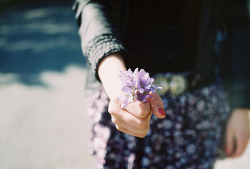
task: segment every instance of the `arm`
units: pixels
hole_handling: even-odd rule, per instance
[[[140,137],[145,137],[149,128],[150,124],[151,115],[152,115],[151,111],[159,118],[165,118],[165,113],[164,113],[162,100],[158,94],[151,93],[152,98],[148,100],[150,102],[148,103],[137,102],[131,103],[123,110],[120,103],[117,99],[117,97],[122,95],[121,88],[121,82],[118,75],[121,70],[126,70],[125,65],[122,58],[119,53],[113,53],[102,60],[99,65],[98,69],[98,73],[102,83],[110,99],[109,110],[112,120],[115,124],[117,129],[122,132],[135,136]]]
[[[151,111],[158,117],[161,118],[165,117],[162,100],[158,94],[151,93],[152,97],[149,101],[149,103],[143,103],[139,102],[131,103],[124,109],[121,108],[120,103],[116,98],[121,95],[121,83],[118,75],[121,70],[126,70],[125,62],[126,58],[124,54],[126,51],[119,38],[121,37],[123,30],[121,26],[123,22],[123,18],[121,13],[122,9],[121,2],[126,2],[121,0],[114,0],[90,1],[78,0],[78,6],[76,3],[76,14],[78,14],[80,30],[79,31],[82,43],[82,49],[98,79],[100,80],[103,85],[106,92],[110,98],[110,102],[108,110],[111,115],[112,120],[115,124],[118,130],[131,135],[139,137],[145,137],[150,125]]]
[[[128,0],[76,0],[73,8],[75,11],[79,27],[79,34],[81,38],[81,44],[83,53],[91,67],[92,71],[95,73],[97,80],[100,80],[97,72],[97,68],[101,60],[106,56],[112,53],[119,52],[121,53],[124,60],[125,61],[129,60],[129,56],[127,53],[127,51],[121,41],[125,31],[127,17],[128,5]]]
[[[250,51],[249,47],[250,45],[250,24],[249,19],[247,15],[247,11],[246,0],[231,0],[228,6],[227,16],[226,21],[228,29],[228,37],[226,45],[226,51],[224,56],[227,64],[226,69],[227,74],[226,87],[228,94],[230,103],[232,110],[232,114],[228,122],[226,134],[226,154],[230,157],[237,157],[243,154],[248,142],[250,133],[249,128],[249,115],[250,101],[248,97],[250,96],[250,74],[249,67],[250,59],[249,61]]]

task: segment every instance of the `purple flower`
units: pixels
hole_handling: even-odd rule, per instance
[[[152,78],[150,78],[149,73],[145,72],[144,68],[143,70],[142,68],[139,72],[138,69],[137,67],[133,73],[130,68],[128,71],[121,71],[119,75],[119,76],[122,82],[122,90],[125,94],[125,96],[122,96],[118,98],[121,102],[122,101],[121,107],[124,108],[130,103],[134,101],[136,101],[147,102],[147,98],[149,98],[151,97],[149,93],[152,92],[156,93],[155,92],[155,89],[161,89],[161,87],[157,87],[153,85],[154,79]]]

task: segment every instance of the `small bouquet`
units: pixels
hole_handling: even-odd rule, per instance
[[[151,92],[155,93],[155,89],[161,89],[161,87],[158,87],[153,85],[154,79],[152,78],[150,78],[149,73],[145,72],[144,68],[143,70],[142,68],[139,72],[138,69],[137,67],[133,73],[130,68],[128,71],[121,71],[119,75],[120,78],[122,82],[122,90],[125,94],[124,96],[120,96],[118,99],[122,102],[121,105],[122,108],[124,108],[130,103],[134,101],[136,101],[147,102],[147,98],[149,98],[151,97],[149,93]]]

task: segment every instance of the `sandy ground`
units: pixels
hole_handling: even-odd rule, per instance
[[[26,6],[2,13],[0,20],[0,132],[0,169],[93,169],[95,163],[93,158],[88,154],[89,142],[90,120],[84,111],[86,103],[84,99],[84,88],[86,71],[85,70],[85,62],[81,55],[79,38],[77,34],[76,27],[70,5],[63,5],[59,4],[58,6],[49,5],[45,6]],[[243,156],[237,159],[230,159],[218,162],[215,169],[250,169],[249,163],[250,153],[250,145]]]

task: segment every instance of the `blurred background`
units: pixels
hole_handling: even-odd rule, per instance
[[[73,1],[69,0],[62,0],[58,1],[54,0],[46,1],[38,0],[34,1],[28,0],[0,0],[0,169],[90,169],[94,168],[94,159],[88,154],[89,140],[89,135],[91,123],[89,118],[84,111],[86,104],[84,96],[84,90],[86,71],[86,63],[82,54],[80,46],[80,41],[77,31],[77,27],[73,12],[71,8]],[[250,145],[243,156],[239,158],[220,161],[216,164],[216,169],[250,169],[249,163],[250,153]]]

